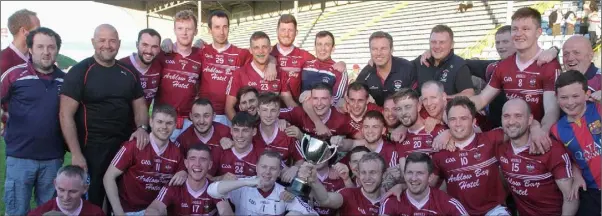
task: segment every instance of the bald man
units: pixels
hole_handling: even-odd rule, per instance
[[[591,45],[589,39],[581,35],[575,35],[571,37],[564,43],[562,51],[563,53],[563,62],[565,70],[576,70],[580,72],[585,75],[588,80],[588,88],[592,93],[601,90],[602,81],[602,77],[600,69],[596,67],[592,61],[594,57],[594,53]]]
[[[90,181],[90,186],[88,191],[89,201],[101,207],[105,196],[104,188],[102,184],[103,176],[112,158],[114,158],[122,143],[127,140],[136,139],[139,145],[149,142],[148,127],[148,111],[136,69],[132,66],[116,61],[115,57],[120,47],[120,40],[116,29],[108,24],[102,24],[96,28],[91,41],[95,51],[94,55],[74,65],[64,79],[60,97],[60,124],[64,138],[72,155],[72,164],[88,170]],[[132,133],[133,124],[127,119],[135,119],[137,129]]]

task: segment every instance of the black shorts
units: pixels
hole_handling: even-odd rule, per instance
[[[587,191],[583,191],[581,188],[579,191],[579,207],[576,215],[579,216],[592,216],[601,215],[601,191],[598,189],[587,189]]]
[[[88,192],[87,196],[89,201],[97,206],[102,207],[105,196],[106,196],[103,183],[103,178],[105,173],[114,157],[119,150],[123,142],[121,140],[108,143],[98,144],[100,143],[88,143],[82,148],[82,152],[86,160],[87,165],[88,169],[89,179],[90,177]]]

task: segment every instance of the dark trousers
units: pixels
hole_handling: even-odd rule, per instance
[[[106,195],[103,183],[103,178],[105,173],[114,157],[121,146],[123,142],[119,141],[99,144],[95,143],[89,143],[82,149],[88,168],[88,172],[90,180],[89,184],[88,193],[88,201],[100,207],[102,207]]]
[[[580,189],[579,194],[579,208],[576,215],[579,216],[592,216],[601,215],[601,191],[597,189],[589,189],[586,191],[582,191],[584,190]]]

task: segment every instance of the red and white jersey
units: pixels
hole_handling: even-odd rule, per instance
[[[195,144],[201,142],[207,145],[212,151],[220,146],[220,140],[224,137],[231,138],[230,131],[229,127],[217,122],[213,122],[213,126],[209,130],[207,137],[202,137],[196,133],[194,126],[188,127],[185,131],[180,134],[176,140],[179,144],[182,154],[185,155],[190,147]]]
[[[188,179],[184,185],[176,186],[164,186],[155,199],[165,204],[168,210],[168,215],[177,215],[181,216],[190,215],[205,215],[209,216],[214,215],[218,215],[216,204],[222,200],[211,198],[206,192],[207,188],[211,181],[205,179],[205,185],[201,190],[195,191],[189,186]]]
[[[563,145],[552,138],[552,145],[550,151],[542,155],[530,155],[528,151],[529,145],[519,148],[515,148],[509,141],[503,144],[498,147],[497,156],[503,173],[510,187],[519,215],[560,215],[562,212],[563,196],[555,181],[561,179],[572,178],[572,170],[570,158]]]
[[[215,176],[219,176],[223,175],[227,173],[231,173],[235,175],[239,178],[254,176],[256,175],[256,165],[260,155],[262,153],[259,148],[254,148],[252,143],[251,148],[246,152],[242,153],[242,154],[235,152],[234,148],[224,150],[220,147],[212,149],[212,155],[216,155],[216,157],[213,157],[213,166],[209,173]]]
[[[339,209],[339,215],[370,215],[375,216],[379,215],[381,204],[381,199],[373,200],[365,196],[360,186],[356,188],[343,188],[337,192],[342,196],[344,201],[342,205]]]
[[[425,153],[429,155],[433,152],[432,146],[432,142],[434,138],[440,133],[447,129],[442,125],[436,125],[434,129],[429,134],[424,128],[424,126],[420,129],[416,131],[412,131],[408,129],[405,140],[401,142],[402,143],[397,145],[398,149],[398,153],[399,153],[401,157],[405,157],[410,154],[414,152],[421,152]]]
[[[381,139],[380,143],[379,143],[377,148],[373,151],[375,152],[382,156],[385,160],[387,167],[392,167],[397,165],[400,157],[399,153],[397,152],[397,148],[396,144],[385,141]]]
[[[297,197],[293,198],[293,200],[288,202],[282,201],[280,198],[280,194],[286,190],[282,185],[275,183],[274,187],[269,191],[265,192],[255,187],[242,187],[232,191],[228,194],[228,198],[235,207],[235,215],[257,215],[272,216],[283,215],[287,212],[293,211],[298,212],[304,215],[317,215],[313,209],[308,204]],[[250,178],[256,178],[255,176]]]
[[[327,174],[323,176],[322,176],[318,173],[317,172],[317,177],[323,185],[328,192],[334,192],[338,191],[343,188],[345,188],[345,184],[343,180],[337,176],[335,177],[337,178],[332,178],[332,176],[329,176],[330,172],[333,172],[333,170],[329,170]],[[314,203],[314,209],[319,215],[324,216],[332,216],[336,215],[337,211],[337,209],[333,209],[321,207],[320,208],[318,202]]]
[[[332,87],[333,96],[335,105],[339,99],[343,98],[347,87],[348,77],[346,72],[341,72],[333,68],[336,62],[330,59],[323,61],[316,59],[310,61],[306,61],[302,68],[301,77],[301,92],[309,90],[317,83],[324,83]]]
[[[411,198],[406,189],[401,196],[401,201],[398,201],[395,196],[391,196],[385,199],[383,202],[380,214],[390,215],[391,216],[396,215],[413,216],[436,215],[451,215],[455,216],[464,215],[470,215],[468,213],[460,202],[439,189],[430,187],[428,189],[428,194],[421,202]]]
[[[333,135],[341,135],[349,137],[353,137],[357,133],[361,132],[355,129],[351,125],[351,121],[350,117],[337,111],[334,107],[331,107],[329,112],[326,118],[322,121],[331,131]],[[301,130],[306,132],[317,138],[325,139],[329,137],[317,136],[315,133],[315,126],[313,122],[305,112],[302,107],[296,107],[289,109],[281,109],[280,118],[285,120],[291,124],[296,126],[300,128]]]
[[[301,49],[297,47],[293,47],[290,51],[286,52],[281,49],[279,43],[273,47],[271,55],[277,59],[277,69],[287,74],[288,81],[288,85],[287,89],[289,89],[294,99],[295,99],[297,102],[301,93],[301,71],[306,61],[314,60],[316,58],[314,56],[305,50]]]
[[[161,79],[157,95],[156,94],[157,104],[168,104],[175,108],[179,116],[188,116],[191,110],[193,101],[197,94],[197,87],[199,84],[202,62],[201,56],[202,53],[200,49],[193,47],[190,56],[183,56],[178,53],[173,53],[165,54],[158,60],[162,60],[163,68],[161,75]]]
[[[162,187],[168,184],[173,175],[177,172],[185,169],[183,163],[183,158],[179,148],[175,143],[168,141],[168,144],[161,149],[157,146],[151,136],[149,143],[140,151],[136,146],[136,140],[128,141],[124,143],[111,162],[111,164],[123,172],[122,178],[118,183],[120,202],[125,212],[134,212],[146,209],[157,195]]]
[[[269,136],[264,133],[262,129],[262,124],[260,124],[258,128],[258,132],[253,138],[253,146],[264,150],[259,151],[262,152],[265,150],[271,150],[280,153],[285,163],[290,159],[294,162],[298,161],[303,159],[298,151],[297,146],[299,142],[296,138],[291,137],[287,136],[285,132],[280,130],[276,125],[275,127],[272,136]]]
[[[70,215],[93,216],[105,216],[105,214],[101,208],[91,203],[86,200],[80,199],[80,206],[74,212],[70,212],[66,210],[59,206],[59,201],[57,196],[55,199],[51,199],[42,205],[39,206],[35,209],[29,212],[27,216],[38,216],[43,215],[48,212],[55,211],[61,212],[66,215]]]
[[[252,87],[258,90],[258,92],[271,92],[279,94],[282,92],[289,92],[288,87],[286,84],[287,79],[285,73],[278,73],[276,79],[272,81],[267,81],[264,77],[264,73],[257,68],[253,61],[236,71],[232,77],[226,89],[226,94],[236,97],[238,91],[241,87],[248,86]]]
[[[148,68],[144,69],[137,63],[136,58],[139,58],[138,54],[134,53],[127,57],[120,59],[120,61],[126,64],[131,65],[136,69],[139,74],[140,83],[144,92],[144,96],[149,107],[157,93],[163,68],[162,64],[160,59],[154,59],[151,63]]]
[[[2,61],[0,61],[0,75],[1,75],[9,69],[15,66],[22,64],[27,63],[29,59],[29,52],[26,52],[26,54],[21,53],[16,46],[14,46],[12,42],[11,42],[8,47],[5,48],[0,51],[0,59],[2,59]]]
[[[201,98],[209,99],[212,103],[214,111],[217,115],[223,115],[225,112],[225,103],[227,95],[224,94],[224,89],[226,89],[231,78],[234,72],[252,60],[252,56],[247,49],[243,49],[229,43],[227,46],[219,50],[214,48],[213,45],[207,45],[202,48],[202,68],[201,83],[198,96]]]
[[[457,198],[466,208],[471,215],[484,215],[497,206],[503,204],[507,195],[501,181],[499,169],[499,164],[496,157],[496,150],[499,145],[503,143],[504,135],[503,130],[496,129],[488,132],[475,134],[465,142],[464,146],[459,146],[453,153],[445,150],[432,154],[435,175],[446,180],[447,186],[447,193],[451,196]]]
[[[361,118],[357,119],[352,116],[348,111],[346,115],[350,117],[352,121],[351,122],[352,127],[357,130],[360,131],[362,130],[363,124],[363,115]],[[382,113],[383,112],[383,108],[373,103],[367,103],[366,112],[365,110],[364,114],[368,112],[368,111],[372,111],[374,110],[378,111]]]
[[[544,91],[555,91],[554,85],[557,74],[562,70],[557,58],[539,67],[535,61],[538,55],[528,62],[524,64],[519,64],[517,53],[499,62],[492,75],[489,85],[494,88],[502,90],[508,99],[519,98],[524,99],[529,105],[532,111],[534,119],[540,121],[544,115],[543,98]]]

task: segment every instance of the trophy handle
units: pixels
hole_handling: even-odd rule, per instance
[[[336,145],[328,145],[328,149],[331,149],[332,150],[331,155],[327,158],[328,159],[322,160],[324,155],[323,154],[321,160],[320,158],[320,163],[323,163],[328,161],[333,157],[336,155],[338,148],[338,146]]]

